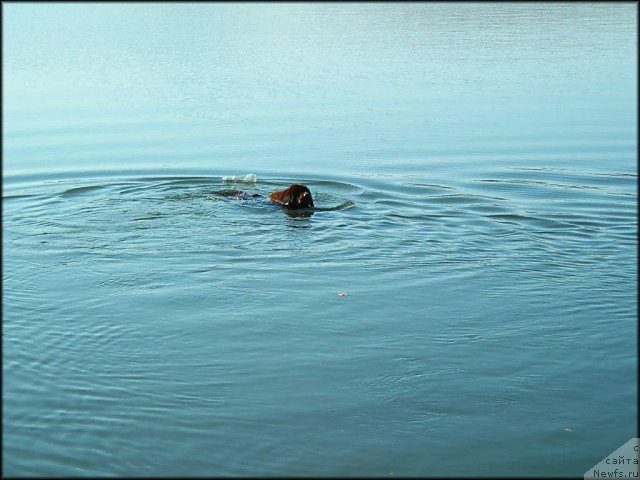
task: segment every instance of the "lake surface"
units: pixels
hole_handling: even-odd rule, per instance
[[[458,476],[578,476],[637,434],[637,5],[633,3],[536,3],[475,3],[3,4],[3,474],[9,476],[219,475]],[[234,201],[212,193],[228,187],[264,194],[296,182],[309,185],[319,210],[296,217],[265,201]],[[256,183],[227,182],[223,176],[257,174]]]

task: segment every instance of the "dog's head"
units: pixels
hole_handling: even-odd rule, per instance
[[[291,186],[284,190],[272,192],[269,196],[270,200],[277,202],[290,209],[300,209],[313,208],[314,204],[310,190],[306,186],[298,184],[292,184]]]

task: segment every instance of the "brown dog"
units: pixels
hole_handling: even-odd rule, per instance
[[[292,184],[287,189],[273,192],[269,194],[269,199],[282,205],[289,209],[298,209],[315,208],[310,190],[306,186],[298,184]]]

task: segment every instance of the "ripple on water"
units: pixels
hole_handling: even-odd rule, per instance
[[[269,202],[233,201],[212,193],[226,187],[220,176],[131,175],[64,178],[40,188],[38,181],[10,187],[3,215],[6,260],[3,266],[5,403],[13,407],[28,400],[30,409],[13,408],[8,418],[12,437],[11,456],[27,455],[36,436],[44,453],[32,467],[35,474],[69,462],[76,473],[128,472],[141,471],[135,455],[146,455],[139,438],[158,438],[154,451],[193,458],[182,440],[187,435],[196,446],[212,442],[234,462],[220,462],[220,471],[255,473],[255,464],[295,471],[295,459],[313,457],[321,435],[286,453],[291,444],[273,438],[306,438],[305,424],[290,423],[290,404],[337,435],[341,419],[351,419],[353,429],[384,420],[393,405],[404,404],[403,425],[432,425],[474,414],[474,407],[450,404],[446,395],[424,386],[449,385],[445,380],[469,374],[486,379],[528,377],[525,361],[502,369],[471,365],[459,352],[499,349],[503,342],[522,341],[518,327],[545,346],[555,325],[542,314],[527,326],[511,308],[514,298],[526,307],[528,293],[554,318],[579,319],[594,311],[623,318],[628,312],[626,285],[634,267],[628,259],[636,243],[635,198],[627,175],[591,184],[589,174],[570,179],[570,171],[493,173],[480,181],[436,183],[391,178],[341,182],[330,179],[301,179],[311,187],[318,208],[312,217],[291,218]],[[322,414],[308,398],[290,397],[297,392],[313,392],[314,372],[329,378],[341,372],[336,388],[352,385],[372,401],[359,403],[345,391]],[[295,179],[273,176],[239,187],[263,195]],[[523,401],[512,389],[477,399],[486,409]],[[610,298],[580,299],[581,280]],[[352,374],[345,373],[358,354],[370,364]],[[555,331],[567,352],[570,339],[562,324]],[[499,319],[480,321],[468,312],[478,310]],[[303,387],[271,387],[285,377]],[[211,462],[204,460],[189,471],[210,472]],[[274,448],[283,454],[282,464],[273,464]],[[567,299],[556,299],[554,288],[568,291]],[[335,303],[337,291],[348,291],[350,295]],[[221,439],[232,431],[235,441],[228,445]],[[303,318],[292,315],[293,309],[304,309]],[[599,332],[582,334],[605,341]],[[283,354],[292,361],[279,369]],[[563,191],[561,198],[546,191]]]

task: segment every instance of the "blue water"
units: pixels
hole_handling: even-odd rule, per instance
[[[578,476],[637,434],[637,6],[633,3],[159,3],[3,3],[3,474],[9,476],[217,475],[460,476]],[[269,202],[225,199],[212,193],[228,187],[264,194],[296,182],[309,185],[319,211],[294,217]],[[257,174],[257,183],[227,183],[222,176]]]

